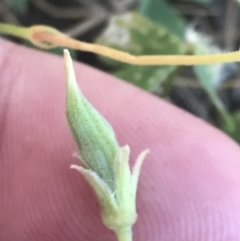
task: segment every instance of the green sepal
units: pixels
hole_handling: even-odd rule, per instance
[[[109,186],[94,172],[93,171],[77,165],[71,165],[71,168],[74,169],[78,170],[84,177],[86,179],[93,189],[98,199],[100,206],[101,206],[101,210],[104,215],[115,214],[118,210],[118,206],[114,197],[114,193],[110,190]]]
[[[131,183],[131,173],[129,165],[129,159],[130,151],[129,146],[126,146],[119,148],[116,157],[115,156],[114,169],[115,184],[116,190],[116,199],[120,207],[120,208],[125,209],[128,205],[128,210],[131,203],[131,197],[129,196],[131,188],[130,181]]]
[[[139,177],[141,169],[143,162],[144,161],[146,156],[149,152],[149,150],[147,149],[142,152],[141,152],[136,161],[134,167],[133,165],[131,180],[131,191],[134,201],[135,199],[136,201],[136,196],[138,184]],[[135,201],[133,202],[136,203]]]

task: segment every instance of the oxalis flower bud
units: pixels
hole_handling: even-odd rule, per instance
[[[94,108],[86,99],[81,92],[78,87],[75,76],[72,61],[68,50],[64,50],[64,54],[67,80],[67,117],[68,123],[79,150],[78,156],[83,166],[73,165],[70,167],[77,170],[82,174],[92,187],[97,197],[100,204],[103,221],[108,228],[114,229],[118,236],[119,240],[131,240],[131,227],[135,222],[137,218],[136,207],[135,203],[136,199],[137,184],[142,163],[149,150],[146,150],[140,154],[131,173],[129,165],[130,148],[128,146],[120,147],[116,139],[113,129],[109,124]]]

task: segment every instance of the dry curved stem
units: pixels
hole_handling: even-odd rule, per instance
[[[207,55],[192,56],[188,55],[151,55],[137,56],[121,51],[108,47],[96,44],[88,43],[71,38],[57,30],[51,27],[42,25],[37,25],[27,28],[14,26],[12,25],[0,23],[0,33],[6,34],[26,39],[30,41],[35,45],[41,48],[46,48],[65,47],[77,50],[95,53],[118,61],[134,65],[200,65],[222,63],[240,61],[240,51],[237,51],[219,54]]]

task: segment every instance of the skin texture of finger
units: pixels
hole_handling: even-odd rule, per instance
[[[134,229],[134,241],[240,241],[240,147],[219,131],[200,120],[171,105],[111,76],[76,62],[75,69],[81,90],[88,99],[111,124],[121,145],[128,144],[131,148],[131,165],[142,150],[149,148],[151,152],[145,160],[141,174],[137,198],[137,204],[139,217]],[[0,110],[0,131],[1,135],[0,156],[0,240],[9,241],[46,241],[105,241],[116,240],[115,236],[102,225],[98,203],[88,184],[78,172],[69,169],[70,164],[79,163],[72,155],[77,149],[66,122],[65,109],[66,88],[63,58],[14,45],[4,40],[0,40]]]

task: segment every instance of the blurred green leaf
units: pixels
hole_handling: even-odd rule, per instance
[[[177,36],[182,39],[184,39],[185,33],[186,24],[184,20],[180,17],[178,15],[174,8],[165,1],[163,0],[141,0],[139,5],[138,12],[143,16],[162,26],[163,26]]]
[[[16,11],[21,13],[25,13],[26,12],[28,8],[29,0],[8,0],[10,4],[13,8]]]
[[[210,0],[190,0],[186,1],[189,2],[201,4],[209,4],[210,2]]]
[[[185,54],[187,48],[185,43],[161,26],[154,23],[136,13],[129,13],[113,18],[105,32],[97,39],[97,43],[125,51],[135,55],[160,55],[181,54]],[[138,66],[130,65],[111,60],[104,58],[100,58],[118,69],[114,73],[117,77],[121,78],[148,91],[152,91],[161,83],[166,80],[177,67],[178,66]]]
[[[233,119],[226,109],[222,102],[218,96],[214,82],[215,79],[217,74],[218,66],[216,65],[201,65],[197,66],[194,66],[194,69],[195,73],[199,80],[200,84],[201,84],[208,95],[213,104],[217,110],[221,118],[222,122],[223,129],[228,132],[232,132],[234,129],[234,123]],[[201,46],[200,45],[196,45],[194,49],[194,54],[197,55],[206,54],[209,52]]]
[[[171,67],[166,66],[156,67],[150,67],[134,66],[130,66],[114,73],[117,77],[125,80],[150,92],[155,90],[158,86],[160,84],[166,80],[167,80],[168,76],[175,70],[175,66],[169,66]]]
[[[229,134],[233,139],[239,143],[240,143],[240,110],[232,114],[232,116],[235,122],[235,128],[234,132],[228,133],[226,134]]]

